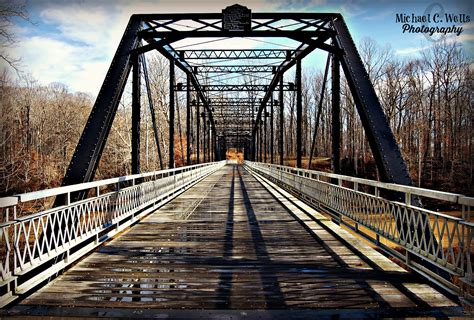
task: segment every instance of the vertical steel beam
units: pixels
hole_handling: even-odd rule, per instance
[[[325,93],[329,67],[331,59],[330,60],[331,55],[329,53],[328,55],[324,73],[323,80],[321,88],[321,92],[315,122],[315,128],[313,134],[312,142],[308,164],[308,169],[311,169],[312,158],[315,151],[316,141],[321,115],[324,98]]]
[[[263,156],[263,160],[266,164],[267,160],[267,149],[268,145],[267,140],[267,110],[266,112],[267,108],[266,104],[264,108],[263,119]]]
[[[258,154],[259,150],[259,130],[258,126],[257,124],[257,129],[255,133],[254,154],[255,152],[254,156],[255,160],[253,160],[259,162],[259,156],[258,158],[259,152]]]
[[[212,144],[212,137],[211,139],[212,130],[210,130],[211,128],[211,121],[209,120],[207,120],[208,124],[207,123],[208,128],[207,135],[207,160],[208,162],[212,162],[212,156],[211,152],[212,148],[211,142]],[[208,118],[211,119],[211,117]]]
[[[270,163],[273,164],[274,162],[274,106],[273,91],[270,100]]]
[[[255,139],[256,139],[255,148],[255,161],[259,162],[259,128],[257,124],[256,136]]]
[[[144,55],[142,55],[141,60],[143,68],[143,74],[145,82],[147,93],[150,112],[152,123],[155,141],[157,147],[157,151],[160,165],[160,169],[163,170],[164,168],[159,138],[159,134],[158,127],[156,121],[156,116],[151,92],[151,88],[149,80],[147,68],[146,59]]]
[[[186,103],[186,165],[191,165],[191,105],[191,93],[190,91],[191,87],[191,83],[190,76],[188,73],[186,81],[187,82]]]
[[[218,161],[221,160],[222,156],[221,157],[222,147],[222,141],[221,137],[219,137],[216,139],[215,148],[215,157],[214,161]]]
[[[256,161],[256,135],[253,134],[253,132],[250,134],[252,134],[251,139],[250,156],[251,161]]]
[[[175,111],[174,87],[175,79],[175,64],[174,60],[170,60],[169,81],[169,167],[170,169],[175,167],[174,151],[174,147]]]
[[[141,106],[140,102],[141,94],[140,90],[141,86],[140,80],[141,80],[139,57],[137,54],[132,54],[132,67],[133,65],[132,74],[132,123],[131,146],[131,173],[136,174],[140,173],[140,132],[141,110]]]
[[[251,126],[250,131],[252,135],[251,150],[251,159],[252,161],[256,161],[256,150],[257,146],[256,141],[257,137],[257,133],[254,134],[254,133]],[[254,124],[255,124],[254,113],[254,107],[255,109],[254,102],[254,98],[252,98],[251,109],[251,123]]]
[[[192,165],[192,154],[195,153],[196,149],[195,132],[194,118],[193,107],[192,109],[193,104],[193,100],[191,101],[190,112],[190,142],[191,140],[190,147],[190,159]],[[193,96],[191,93],[191,98],[192,100]]]
[[[207,161],[207,145],[206,147],[207,141],[207,128],[206,113],[204,110],[202,115],[203,117],[203,151],[203,163],[206,163]]]
[[[217,137],[214,133],[213,138],[213,161],[218,161],[219,155],[218,145],[217,141]]]
[[[280,161],[280,165],[284,165],[284,103],[283,98],[284,100],[283,87],[283,73],[280,77],[279,96],[279,101],[280,105],[279,112],[279,147]]]
[[[214,158],[214,135],[213,130],[210,130],[209,139],[209,147],[210,145],[209,152],[209,162],[212,162]],[[210,125],[209,123],[210,128],[214,125],[209,120]]]
[[[263,160],[263,126],[262,127],[263,122],[264,121],[260,120],[259,129],[259,162],[262,162]]]
[[[341,137],[340,116],[340,71],[339,58],[334,54],[332,57],[332,69],[331,67],[332,75],[332,151],[333,155],[332,162],[333,172],[338,174],[341,172],[340,167],[340,141]]]
[[[296,101],[296,168],[302,168],[302,86],[301,65],[301,61],[299,58],[296,63],[296,88],[297,92]]]
[[[199,95],[196,100],[196,127],[197,125],[196,132],[196,145],[197,149],[196,156],[196,162],[197,164],[201,163],[200,158],[200,100]]]

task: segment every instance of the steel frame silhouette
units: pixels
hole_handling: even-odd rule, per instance
[[[206,150],[195,150],[206,154],[211,150],[213,160],[217,160],[225,153],[224,146],[231,147],[236,140],[246,152],[245,157],[252,160],[260,159],[262,154],[261,135],[264,127],[270,127],[272,137],[274,121],[267,126],[267,110],[271,103],[274,93],[279,94],[279,106],[273,106],[270,118],[279,113],[279,146],[274,148],[272,139],[270,143],[271,150],[278,150],[281,165],[283,158],[282,126],[283,90],[296,91],[297,99],[296,112],[297,166],[301,168],[301,134],[302,112],[301,89],[301,60],[316,49],[327,51],[332,60],[333,169],[337,174],[340,170],[340,139],[339,106],[340,86],[339,65],[343,69],[370,145],[382,181],[408,185],[412,184],[407,168],[373,87],[342,16],[336,13],[252,13],[245,28],[229,31],[224,13],[184,14],[139,14],[131,17],[116,52],[63,180],[63,186],[92,181],[102,153],[127,79],[131,70],[133,83],[132,104],[132,173],[140,173],[140,81],[141,77],[140,56],[154,49],[170,60],[170,138],[174,131],[174,91],[187,91],[187,116],[194,115],[191,109],[203,107],[195,112],[193,123],[187,122],[190,126],[206,126],[204,141]],[[299,43],[293,50],[258,49],[252,50],[229,49],[223,50],[177,50],[172,46],[175,42],[189,38],[210,38],[215,37],[288,38]],[[215,99],[210,90],[245,92],[259,99],[246,98],[245,105],[249,105],[249,117],[252,122],[251,128],[246,128],[247,134],[235,139],[238,123],[227,127],[228,131],[215,123],[223,122],[223,117],[213,109],[213,101],[216,107],[223,108],[226,99]],[[268,74],[272,80],[263,85],[203,83],[203,79],[212,79],[211,73]],[[283,74],[296,65],[296,83],[283,83]],[[232,64],[195,64],[203,59],[230,59]],[[187,78],[186,84],[176,84],[174,66],[184,72]],[[262,59],[278,59],[273,65],[243,63],[249,59]],[[170,139],[170,155],[169,168],[174,167],[174,152],[173,139]],[[191,102],[190,91],[195,93],[197,101]],[[232,8],[238,10],[244,8],[236,5]],[[232,117],[228,110],[224,117]],[[235,108],[238,104],[227,103]],[[275,161],[272,151],[271,162]],[[265,130],[263,139],[267,140]],[[233,118],[239,119],[236,113]],[[187,164],[191,161],[188,155]]]

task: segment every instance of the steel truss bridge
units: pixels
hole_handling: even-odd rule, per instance
[[[474,247],[474,226],[471,213],[474,197],[414,187],[398,146],[342,15],[334,13],[256,13],[236,4],[218,13],[190,14],[133,14],[126,28],[65,175],[62,187],[1,198],[0,245],[0,316],[34,317],[191,318],[227,318],[296,319],[342,317],[429,316],[434,317],[465,316],[474,299],[472,262]],[[316,49],[328,53],[320,102],[327,82],[331,89],[332,123],[332,173],[302,169],[302,60]],[[157,52],[169,60],[169,155],[167,165],[157,144],[162,171],[143,173],[140,168],[140,128],[143,99],[147,101],[157,143],[159,136],[146,59],[150,51]],[[340,73],[342,68],[371,148],[381,182],[341,175],[340,163]],[[94,182],[94,176],[130,73],[132,81],[132,175]],[[284,166],[284,91],[296,95],[296,168]],[[175,92],[186,92],[186,166],[175,168]],[[260,43],[259,48],[212,49],[210,39],[249,39]],[[423,198],[458,207],[461,213],[455,217],[422,207]],[[243,165],[226,160],[226,151],[231,148],[245,151]],[[50,198],[52,206],[26,215],[21,212],[36,203],[47,203]],[[176,68],[185,75],[185,83],[176,83]],[[295,69],[294,82],[283,81],[290,69]],[[182,40],[197,39],[200,45],[182,45]],[[142,98],[142,83],[148,93]]]

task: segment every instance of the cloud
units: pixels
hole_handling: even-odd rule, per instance
[[[107,70],[108,63],[99,59],[85,60],[84,57],[91,56],[97,56],[96,48],[72,45],[65,42],[46,37],[39,36],[35,36],[28,39],[24,39],[16,50],[20,50],[22,54],[22,60],[26,68],[31,75],[45,85],[54,82],[60,82],[65,84],[74,90],[96,94],[104,77]]]
[[[83,42],[87,44],[95,43],[96,44],[103,41],[103,33],[108,31],[107,27],[110,21],[107,17],[107,13],[104,7],[82,7],[76,4],[70,5],[72,6],[50,8],[43,10],[40,14],[40,16],[45,23],[56,25],[60,31],[62,36],[66,39]]]
[[[370,25],[370,21],[383,17],[390,13],[387,9],[376,11],[370,6],[350,1],[330,3],[325,0],[212,0],[193,1],[171,0],[148,0],[134,1],[118,0],[114,1],[100,0],[93,1],[77,0],[66,1],[60,0],[30,0],[33,8],[31,12],[33,20],[39,21],[36,25],[16,28],[20,42],[17,48],[12,49],[18,57],[22,56],[24,70],[29,72],[43,84],[51,82],[63,82],[75,91],[84,91],[96,95],[131,15],[135,13],[147,13],[220,12],[224,8],[237,2],[250,8],[255,12],[298,11],[326,11],[332,8],[343,13],[345,17],[360,17],[365,20],[364,25]],[[240,38],[233,38],[207,43],[205,48],[218,49],[240,48],[244,47],[253,48],[262,46],[261,42]],[[426,48],[413,42],[404,44],[412,47],[402,48],[396,51],[399,55],[413,54]],[[179,41],[173,45],[179,47],[205,41],[210,39],[198,38]],[[466,32],[473,28],[473,23],[463,25],[466,31],[457,40],[472,41],[472,36]],[[294,45],[290,40],[261,39],[259,40]],[[355,18],[346,20],[350,27],[359,19]],[[351,29],[353,36],[365,29]],[[189,48],[198,49],[204,47],[197,45]],[[375,15],[368,16],[369,11]]]
[[[459,37],[453,34],[446,36],[444,40],[446,44],[456,43],[462,45],[471,45],[474,40],[474,34],[462,33]],[[430,42],[426,45],[422,45],[414,47],[409,47],[396,50],[395,53],[398,55],[410,55],[415,54],[428,49],[434,46],[438,42]]]
[[[22,58],[24,68],[43,84],[48,84],[52,82],[62,82],[75,91],[83,91],[96,95],[104,78],[116,49],[131,15],[137,13],[219,12],[227,6],[235,4],[236,0],[225,0],[217,2],[210,0],[199,1],[199,5],[194,1],[178,1],[170,0],[156,1],[146,0],[133,2],[122,0],[114,2],[100,0],[92,2],[80,1],[67,2],[55,0],[45,2],[32,0],[32,8],[33,18],[39,22],[36,26],[28,27],[35,29],[34,32],[26,32],[21,27],[17,27],[20,40],[18,47],[11,50],[14,55]],[[238,48],[243,45],[255,48],[259,43],[248,40],[235,38],[208,44],[207,47],[217,49]],[[272,11],[274,6],[266,0],[242,0],[238,3],[248,6],[254,11]],[[189,45],[203,40],[203,38],[180,41],[176,46]]]
[[[317,7],[325,4],[327,0],[277,0],[275,1],[269,1],[269,5],[271,3],[277,3],[277,9],[279,10],[292,11],[300,11],[313,10]]]
[[[113,11],[101,6],[82,6],[76,3],[68,5],[50,6],[41,9],[35,18],[39,22],[34,26],[29,27],[30,33],[19,32],[19,45],[11,51],[18,57],[21,57],[24,70],[31,74],[42,84],[46,85],[52,82],[60,82],[65,84],[73,90],[97,94],[111,60],[124,28],[119,20],[115,19],[118,15]]]
[[[462,33],[461,35],[457,37],[457,41],[463,42],[474,41],[474,34],[472,34]]]
[[[428,46],[422,46],[418,47],[411,47],[399,49],[395,51],[395,54],[400,55],[412,55],[416,53],[418,53],[430,47]]]
[[[461,25],[465,31],[466,30],[474,29],[474,22],[468,22],[470,23],[465,23]]]
[[[381,11],[379,13],[375,14],[371,14],[366,16],[362,18],[362,20],[369,21],[374,21],[383,20],[393,14],[393,10],[389,9]]]
[[[368,11],[365,7],[355,3],[349,2],[348,2],[341,5],[340,10],[344,17],[349,17],[347,18],[360,16],[368,12]]]

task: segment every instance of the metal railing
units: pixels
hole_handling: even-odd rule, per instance
[[[226,162],[222,161],[134,175],[22,194],[10,197],[0,198],[0,208],[2,215],[0,226],[0,308],[50,277],[111,237],[154,210],[173,197],[223,166]],[[21,216],[19,210],[23,204],[62,195],[67,200],[65,205]],[[91,195],[80,201],[71,202],[71,194],[86,190]]]
[[[463,195],[376,181],[329,173],[247,161],[243,163],[249,170],[259,174],[291,192],[301,199],[322,211],[332,216],[334,221],[344,225],[363,236],[391,255],[401,260],[409,267],[422,274],[451,292],[473,301],[472,291],[473,277],[472,257],[474,250],[474,223],[470,222],[470,213],[474,203],[474,198]],[[459,206],[462,210],[460,218],[418,207],[412,204],[415,198],[429,198]],[[445,277],[437,273],[430,265],[445,271]],[[405,201],[394,201],[391,197],[395,194]],[[382,243],[381,237],[387,242],[392,242],[392,246]],[[395,250],[393,244],[403,249]],[[451,276],[446,280],[446,273]]]

